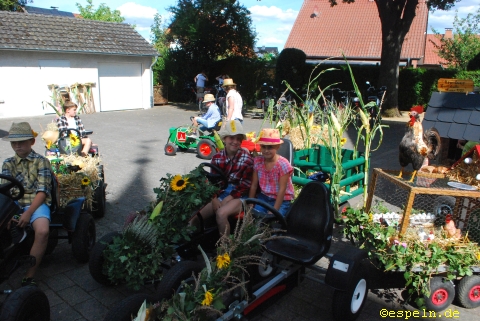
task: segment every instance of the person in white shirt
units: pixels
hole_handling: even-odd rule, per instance
[[[239,120],[243,125],[243,117],[242,112],[243,104],[243,100],[241,96],[236,89],[236,85],[231,78],[226,78],[223,83],[223,87],[227,93],[226,100],[227,117],[227,121],[230,120]]]

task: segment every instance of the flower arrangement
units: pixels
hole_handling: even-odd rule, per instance
[[[247,273],[247,267],[251,265],[259,265],[260,258],[257,254],[261,252],[263,242],[271,238],[271,230],[265,225],[255,221],[250,211],[246,211],[243,219],[238,221],[234,233],[229,236],[223,236],[218,243],[216,256],[209,259],[206,254],[202,251],[206,266],[194,279],[194,283],[183,283],[181,292],[177,293],[169,300],[151,305],[145,302],[134,320],[138,321],[157,320],[173,321],[181,320],[190,321],[205,320],[222,316],[222,310],[226,308],[231,301],[231,294],[238,293],[244,297],[248,295],[245,285],[246,285],[245,277]],[[149,311],[149,319],[144,311]],[[154,314],[156,318],[151,318]]]
[[[446,278],[450,280],[473,274],[469,266],[480,265],[480,250],[476,243],[470,242],[467,237],[460,239],[448,238],[444,230],[436,230],[435,236],[422,241],[415,230],[409,230],[403,235],[399,235],[398,225],[385,226],[374,220],[374,215],[360,210],[349,208],[342,213],[342,219],[345,224],[344,232],[346,236],[368,252],[371,261],[380,269],[386,271],[402,271],[406,282],[406,286],[411,296],[418,294],[418,298],[414,300],[418,306],[423,307],[424,303],[423,295],[430,296],[429,282],[431,275],[435,273],[441,264],[447,266]]]
[[[161,263],[173,255],[174,249],[174,244],[190,240],[190,235],[194,228],[187,224],[193,214],[210,201],[214,194],[218,192],[218,187],[209,182],[199,167],[184,175],[174,175],[168,174],[160,180],[160,186],[154,189],[156,200],[145,209],[130,215],[120,236],[114,238],[113,243],[108,245],[104,252],[104,259],[103,272],[113,284],[126,283],[127,287],[138,290],[145,280],[161,279]]]

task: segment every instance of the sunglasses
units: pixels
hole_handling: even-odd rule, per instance
[[[261,149],[270,150],[275,148],[275,146],[273,145],[261,145]]]

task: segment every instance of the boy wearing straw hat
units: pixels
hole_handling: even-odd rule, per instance
[[[199,129],[202,131],[208,130],[206,129],[211,128],[221,119],[220,111],[218,107],[215,103],[215,97],[211,94],[206,94],[204,98],[203,102],[208,108],[208,109],[205,115],[201,117],[195,117],[191,118],[193,123],[193,131],[189,136],[196,136],[196,130],[199,124],[203,125]]]
[[[283,142],[280,138],[279,129],[265,128],[260,133],[258,143],[261,147],[262,156],[257,156],[254,160],[254,170],[252,178],[252,183],[249,194],[250,198],[257,198],[265,202],[273,207],[285,216],[289,209],[294,196],[294,190],[291,177],[293,173],[293,168],[287,159],[277,154],[277,152]],[[255,209],[261,212],[266,212],[266,209],[256,204]]]
[[[86,137],[85,132],[84,126],[80,118],[77,114],[78,107],[73,101],[67,100],[63,106],[64,114],[57,119],[57,124],[59,131],[65,130],[69,128],[77,129],[80,134],[82,143],[82,147],[81,156],[87,156],[92,144],[91,138]],[[68,136],[67,132],[63,132],[62,136]]]
[[[30,251],[30,255],[36,258],[35,266],[31,267],[27,270],[25,278],[22,281],[22,286],[33,285],[37,285],[33,278],[47,247],[49,232],[51,193],[51,166],[49,160],[37,153],[32,149],[37,135],[32,129],[29,123],[25,122],[13,123],[7,136],[1,139],[10,142],[12,148],[15,152],[14,156],[6,159],[3,164],[2,169],[2,174],[14,177],[23,184],[25,191],[23,198],[18,200],[18,204],[22,207],[22,214],[13,218],[10,225],[14,243],[22,241],[25,234],[24,228],[29,225],[33,227],[35,234],[34,242]],[[16,235],[20,235],[19,239]]]
[[[231,78],[226,78],[228,79],[224,79],[223,87],[227,93],[226,100],[227,116],[227,120],[237,120],[243,124],[243,117],[242,112],[243,104],[243,100],[241,96],[236,89],[236,85]]]
[[[218,132],[224,143],[225,148],[213,156],[211,163],[221,169],[228,179],[228,186],[216,197],[193,217],[190,224],[195,225],[199,224],[198,214],[202,219],[206,219],[215,215],[218,228],[220,233],[230,235],[230,225],[228,219],[230,216],[234,216],[240,213],[242,209],[242,198],[246,198],[250,187],[253,168],[253,159],[248,151],[240,147],[241,143],[246,137],[241,123],[237,120],[232,120],[225,123],[225,126]]]

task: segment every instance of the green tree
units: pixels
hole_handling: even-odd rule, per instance
[[[0,11],[15,11],[28,4],[26,3],[31,3],[34,1],[30,0],[0,0]]]
[[[381,64],[378,85],[387,86],[387,90],[383,107],[384,116],[391,117],[399,115],[398,104],[399,61],[405,36],[408,32],[415,16],[416,10],[419,4],[419,0],[375,0],[381,21],[382,35],[382,41]],[[447,10],[460,0],[429,0],[427,3],[429,9],[434,10],[438,9]],[[337,0],[329,0],[332,6],[337,5]],[[356,0],[341,0],[347,3],[352,3]]]
[[[215,60],[232,56],[248,56],[252,57],[254,54],[253,47],[256,35],[252,28],[252,22],[249,11],[237,1],[225,0],[178,0],[177,5],[167,8],[172,14],[172,19],[170,25],[170,31],[168,35],[170,41],[176,44],[176,50],[180,50],[194,61],[206,65]]]
[[[169,44],[167,40],[166,28],[162,25],[162,16],[157,13],[154,17],[154,22],[151,28],[151,32],[150,39],[152,44],[159,54],[159,56],[153,68],[154,76],[154,81],[157,85],[159,83],[161,84],[165,83],[169,79],[166,79],[166,75],[164,73],[165,69],[165,65],[168,60],[169,48]]]
[[[87,4],[84,8],[80,3],[75,3],[81,15],[84,19],[91,20],[103,21],[114,22],[122,23],[125,19],[125,18],[121,16],[121,12],[118,10],[112,10],[104,3],[100,4],[96,10],[93,4],[93,0],[87,0]]]
[[[448,62],[447,67],[463,70],[467,70],[470,61],[474,59],[476,55],[480,53],[480,36],[478,35],[480,32],[480,9],[478,9],[476,14],[469,13],[466,18],[460,19],[456,12],[453,24],[453,38],[446,38],[434,29],[432,29],[440,43],[436,44],[432,40],[432,42],[438,51],[438,55]]]

